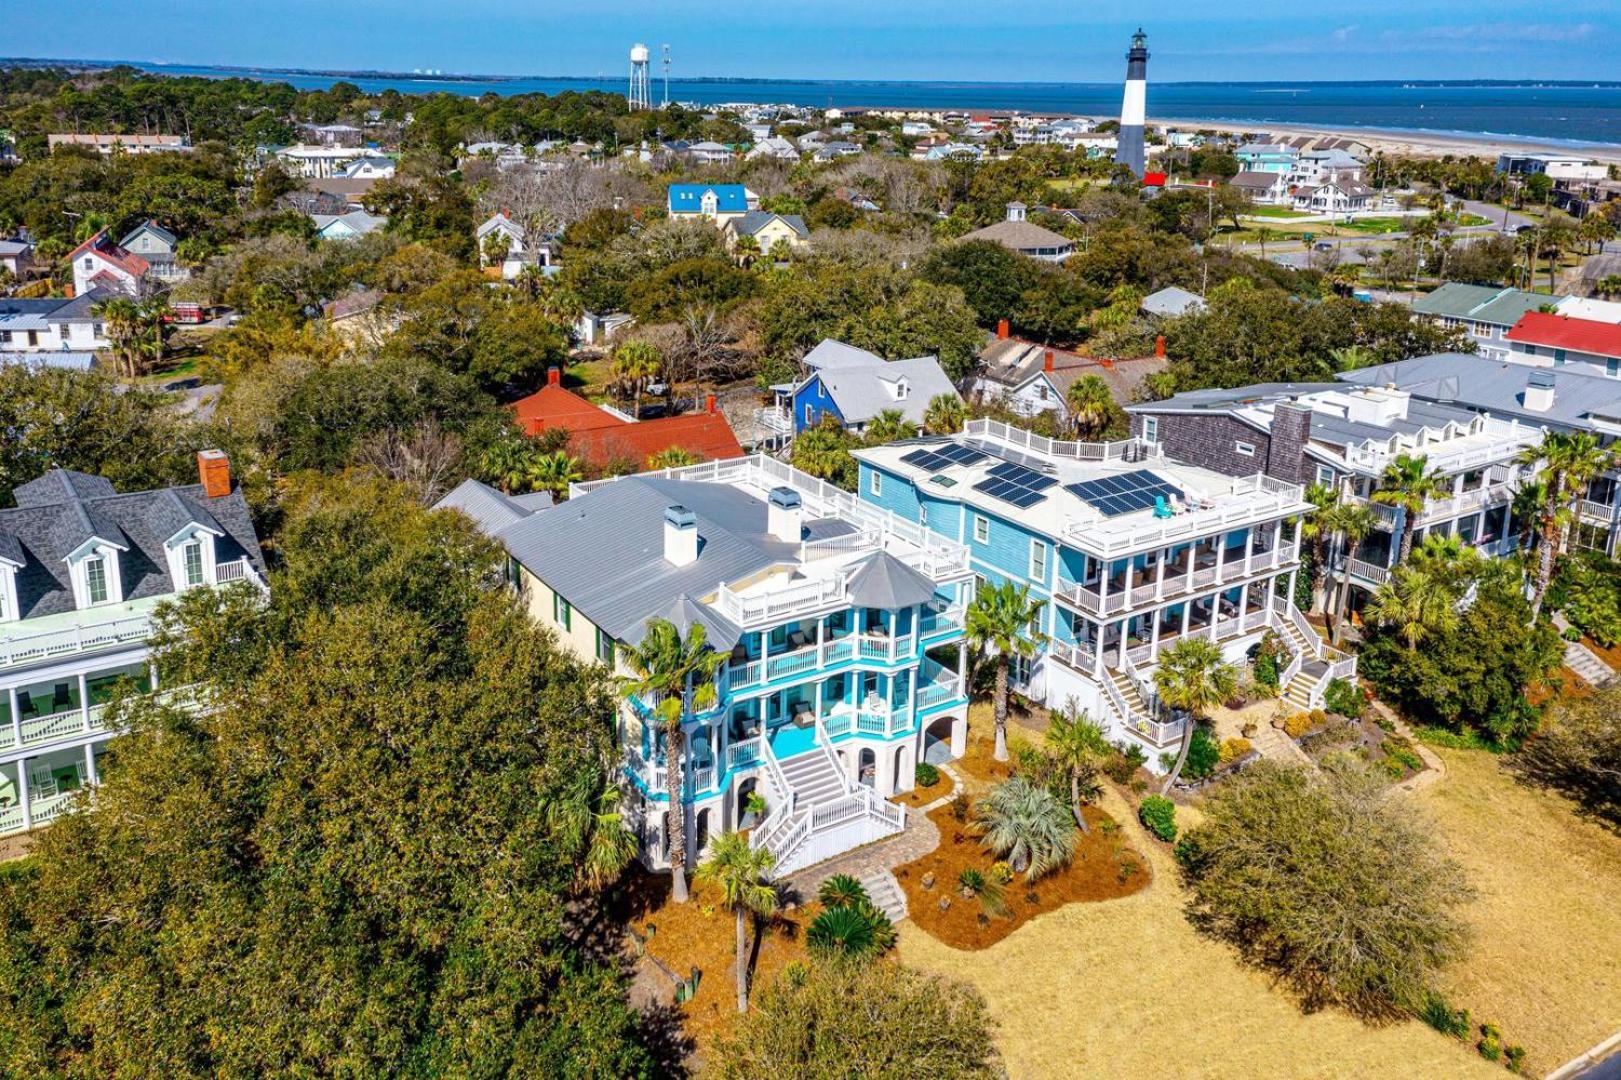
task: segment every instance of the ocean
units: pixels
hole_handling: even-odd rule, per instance
[[[1306,125],[1327,129],[1356,128],[1388,132],[1421,132],[1569,145],[1621,145],[1621,82],[1590,84],[1363,82],[1240,83],[1155,83],[1149,80],[1149,118]],[[900,107],[1059,112],[1106,116],[1119,112],[1122,89],[1119,83],[1028,83],[892,81],[671,79],[669,93],[671,100],[708,104],[739,102],[834,106]],[[625,89],[626,78],[550,77],[449,78],[389,73],[345,74],[140,64],[140,68],[162,74],[258,78],[286,82],[303,89],[325,88],[340,77],[371,93],[390,88],[409,93],[447,92],[471,95]],[[655,74],[654,100],[663,97],[663,84]]]

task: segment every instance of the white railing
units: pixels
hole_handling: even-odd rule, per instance
[[[1151,678],[1146,677],[1136,664],[1129,651],[1124,666],[1120,669],[1126,676],[1143,703],[1148,714],[1153,715],[1157,712],[1158,691]]]
[[[1465,438],[1486,436],[1488,440],[1485,444],[1448,448],[1444,442],[1425,442],[1422,446],[1416,437],[1409,435],[1397,436],[1397,448],[1391,449],[1387,443],[1361,445],[1348,448],[1346,458],[1348,464],[1359,470],[1378,472],[1400,454],[1423,454],[1432,470],[1453,473],[1487,465],[1512,461],[1521,449],[1540,444],[1543,438],[1541,427],[1487,417],[1478,431],[1456,436],[1460,441]]]
[[[14,731],[8,728],[3,735],[15,743],[15,735],[20,733],[22,746],[32,746],[74,735],[83,734],[92,729],[87,727],[84,714],[78,708],[70,711],[22,719]]]
[[[1203,495],[1196,505],[1168,518],[1151,517],[1143,521],[1127,522],[1122,518],[1111,519],[1099,513],[1067,520],[1064,527],[1066,540],[1081,551],[1107,558],[1170,545],[1305,512],[1311,507],[1304,499],[1302,487],[1259,475],[1232,480],[1227,491]]]
[[[786,409],[778,406],[758,409],[756,413],[757,420],[761,426],[780,434],[787,434],[793,431],[793,419]]]
[[[1390,572],[1389,568],[1373,562],[1353,558],[1345,561],[1352,575],[1361,577],[1376,584],[1381,584],[1388,579]]]
[[[1285,690],[1293,680],[1299,675],[1305,660],[1305,650],[1295,648],[1287,636],[1280,635],[1289,649],[1291,659],[1278,674],[1278,687],[1280,691]]]
[[[933,636],[944,633],[958,632],[964,630],[964,609],[959,605],[954,605],[942,611],[926,610],[919,620],[919,633],[924,636]]]
[[[790,618],[833,609],[844,606],[845,584],[843,574],[805,580],[761,593],[744,596],[722,583],[718,588],[715,607],[727,618],[745,628],[778,623]]]
[[[39,659],[142,641],[150,634],[150,616],[141,614],[42,633],[28,634],[0,638],[0,666],[22,663]]]
[[[64,812],[77,794],[76,790],[30,799],[29,810],[33,827],[38,827],[53,820]],[[23,806],[19,803],[0,810],[0,836],[22,831],[26,826]]]
[[[987,419],[968,420],[964,426],[964,435],[989,438],[1017,447],[1028,449],[1045,456],[1067,458],[1083,461],[1125,461],[1130,462],[1156,460],[1163,457],[1163,450],[1158,444],[1132,439],[1101,443],[1053,440],[1001,422]]]
[[[243,556],[236,560],[217,564],[215,570],[215,580],[219,585],[244,580],[263,586],[263,581],[247,557]]]
[[[731,771],[759,767],[762,762],[762,752],[761,745],[764,741],[764,735],[746,739],[730,744],[727,750],[727,769]]]
[[[1578,511],[1583,518],[1602,524],[1608,524],[1615,520],[1617,506],[1582,498],[1578,503]]]
[[[1063,642],[1053,639],[1048,645],[1049,653],[1071,669],[1090,676],[1096,668],[1096,658],[1092,650],[1084,644]]]
[[[1156,747],[1163,747],[1180,740],[1186,720],[1159,721],[1138,715],[1130,718],[1127,722],[1128,729],[1142,737]]]
[[[1190,582],[1186,569],[1174,570],[1168,567],[1163,579],[1133,583],[1129,589],[1123,584],[1111,588],[1106,597],[1099,590],[1072,583],[1068,587],[1055,590],[1056,597],[1074,607],[1093,615],[1108,615],[1151,605],[1225,585],[1235,585],[1254,577],[1268,575],[1281,566],[1293,563],[1298,557],[1298,544],[1288,540],[1272,550],[1253,553],[1247,564],[1242,554],[1226,556],[1219,568],[1215,565],[1194,569]]]

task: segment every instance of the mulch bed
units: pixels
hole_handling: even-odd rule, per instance
[[[949,775],[942,770],[939,774],[939,781],[931,787],[926,788],[919,786],[915,787],[910,791],[893,795],[889,801],[914,809],[918,809],[943,797],[949,797],[954,793],[956,785]]]
[[[1371,711],[1360,720],[1352,720],[1331,714],[1328,724],[1309,732],[1299,740],[1299,745],[1313,760],[1321,761],[1324,756],[1336,752],[1347,752],[1384,771],[1397,784],[1424,770],[1422,759],[1409,741],[1395,732],[1388,732],[1379,726]]]
[[[961,871],[971,867],[987,874],[994,861],[966,824],[956,821],[948,804],[928,814],[941,833],[941,844],[934,852],[893,870],[907,896],[911,921],[944,944],[963,950],[980,950],[1000,941],[1029,920],[1070,903],[1107,900],[1130,895],[1147,886],[1152,877],[1146,862],[1127,842],[1110,815],[1095,807],[1083,808],[1092,831],[1081,836],[1072,865],[1032,884],[1018,876],[1005,888],[1005,914],[988,915],[979,899],[962,897],[956,882]],[[922,880],[931,872],[934,876],[933,888],[925,888]],[[942,910],[943,899],[950,903]]]

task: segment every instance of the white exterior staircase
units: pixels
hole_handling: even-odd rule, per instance
[[[878,869],[860,878],[860,882],[872,903],[888,917],[892,923],[896,923],[908,917],[909,911],[905,895],[891,871],[886,869]]]
[[[1357,658],[1329,645],[1305,619],[1298,609],[1281,597],[1269,623],[1285,642],[1293,657],[1279,673],[1283,700],[1299,711],[1308,711],[1322,707],[1328,684],[1336,678],[1355,681]]]
[[[776,856],[775,874],[781,876],[860,846],[904,831],[905,808],[878,798],[872,791],[848,778],[827,746],[825,734],[818,719],[818,745],[810,751],[780,762],[771,748],[769,738],[761,740],[770,811],[765,821],[751,833],[751,845],[768,849]]]

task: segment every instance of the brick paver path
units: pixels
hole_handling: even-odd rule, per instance
[[[939,843],[939,832],[925,814],[915,809],[908,809],[905,829],[902,833],[849,851],[832,859],[799,870],[784,879],[783,883],[790,895],[797,893],[797,899],[801,903],[814,899],[817,889],[824,880],[836,874],[846,874],[859,879],[878,871],[886,871],[919,858],[935,849]]]

